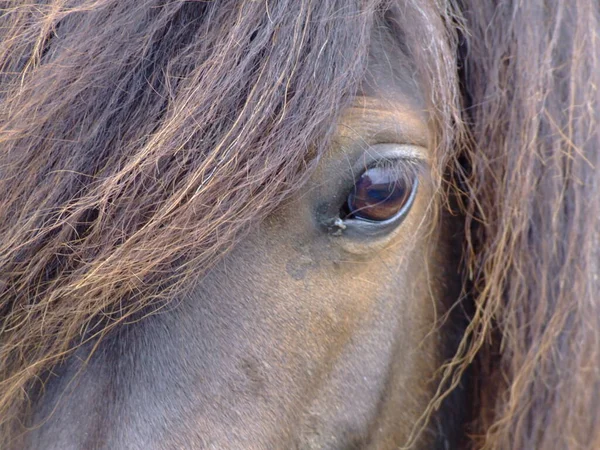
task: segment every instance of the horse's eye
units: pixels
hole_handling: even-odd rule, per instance
[[[402,171],[393,166],[381,166],[365,170],[356,182],[353,190],[348,197],[347,201],[346,218],[357,219],[373,222],[384,222],[395,218],[408,212],[413,201],[417,186],[417,175],[412,171]]]

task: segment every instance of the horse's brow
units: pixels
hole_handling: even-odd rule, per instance
[[[399,143],[427,147],[430,141],[430,130],[426,118],[426,113],[407,102],[382,100],[377,98],[359,96],[355,101],[344,113],[340,122],[340,133],[348,136],[353,135]]]

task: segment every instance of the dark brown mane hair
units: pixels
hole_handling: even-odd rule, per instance
[[[599,12],[594,0],[506,1],[494,6],[465,1],[459,6],[440,1],[311,0],[190,2],[186,1],[50,0],[37,2],[14,0],[0,3],[0,423],[0,448],[7,446],[27,408],[27,393],[82,341],[99,338],[152,306],[158,307],[190,286],[249,229],[303,183],[326,150],[340,112],[352,98],[363,79],[371,31],[382,24],[395,30],[417,64],[419,80],[429,100],[439,172],[450,173],[448,190],[460,195],[466,220],[465,282],[476,308],[466,337],[444,375],[452,382],[468,366],[474,366],[478,382],[473,387],[476,420],[470,429],[479,448],[600,448],[598,406],[600,383],[600,308],[595,301],[597,286],[598,175],[597,164],[600,71],[596,35]]]

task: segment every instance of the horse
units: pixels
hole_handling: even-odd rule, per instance
[[[597,242],[600,225],[598,150],[600,8],[595,0],[476,1],[472,0],[27,0],[0,1],[0,449],[476,449],[600,449],[600,315]]]

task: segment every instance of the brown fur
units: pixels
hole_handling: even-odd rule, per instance
[[[466,221],[465,286],[477,306],[463,345],[445,373],[452,380],[473,362],[475,368],[473,444],[479,448],[599,448],[600,333],[596,251],[599,214],[597,162],[600,71],[596,38],[599,12],[594,0],[507,1],[495,6],[464,0],[460,14],[449,6],[419,1],[386,4],[335,0],[173,2],[71,1],[40,2],[4,1],[0,13],[0,257],[0,416],[2,420],[0,447],[9,440],[15,417],[26,412],[27,392],[80,342],[108,334],[113,328],[188,287],[254,223],[262,219],[307,178],[324,150],[339,112],[357,90],[363,76],[370,32],[386,18],[416,59],[437,129],[438,169],[451,173],[449,190],[460,193]],[[461,60],[464,115],[460,114],[456,60],[458,32],[467,40]]]

